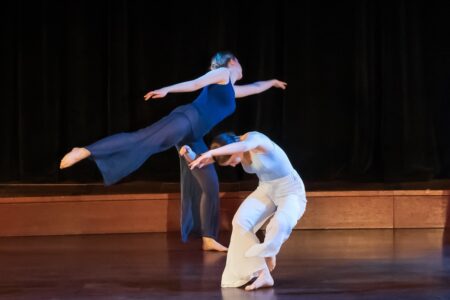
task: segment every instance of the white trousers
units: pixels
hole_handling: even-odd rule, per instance
[[[271,257],[277,255],[282,244],[286,241],[297,222],[304,213],[307,201],[303,182],[295,171],[293,174],[272,181],[260,181],[258,188],[247,197],[240,206],[235,215],[232,222],[233,227],[227,255],[226,265],[222,276],[221,287],[239,287],[245,284],[257,276],[257,272],[267,267],[264,257]],[[256,233],[269,217],[271,218],[266,228],[266,235],[263,243],[259,242]]]

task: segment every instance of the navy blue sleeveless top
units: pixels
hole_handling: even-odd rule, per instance
[[[194,100],[192,104],[199,112],[200,117],[197,125],[196,123],[193,129],[199,135],[204,135],[210,131],[211,129],[225,118],[233,113],[236,107],[234,90],[230,79],[227,85],[216,84],[212,84],[204,87],[198,97]]]

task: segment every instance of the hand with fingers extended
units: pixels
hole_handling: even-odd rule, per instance
[[[193,161],[190,163],[189,164],[190,169],[192,170],[195,168],[201,168],[205,166],[214,162],[213,156],[211,154],[209,150],[198,157]]]
[[[287,85],[287,83],[276,79],[273,79],[272,82],[272,86],[276,88],[279,88],[285,90]]]
[[[165,88],[161,88],[163,89],[159,89],[152,91],[148,92],[145,96],[144,94],[144,100],[146,101],[150,99],[153,99],[162,98],[166,96],[168,92]]]

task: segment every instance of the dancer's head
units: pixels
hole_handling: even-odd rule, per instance
[[[237,80],[241,79],[242,77],[242,68],[238,60],[235,55],[228,51],[222,51],[217,53],[212,57],[211,62],[210,69],[213,70],[223,67],[229,68],[231,71],[236,73]]]
[[[235,134],[236,133],[230,132],[225,132],[214,137],[210,145],[210,149],[214,149],[233,143],[240,141],[240,137]],[[218,164],[222,166],[233,166],[233,167],[237,165],[241,162],[243,153],[242,152],[238,153],[235,153],[231,155],[216,156],[215,159]]]

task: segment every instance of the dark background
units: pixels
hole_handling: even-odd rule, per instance
[[[106,1],[39,0],[2,2],[0,13],[1,41],[0,66],[0,181],[26,183],[100,182],[101,178],[93,162],[85,161],[65,171],[58,170],[59,159],[73,147],[86,145],[110,134],[139,129],[157,120],[179,105],[193,100],[198,93],[171,94],[163,100],[144,102],[143,95],[150,90],[200,76],[207,70],[211,56],[218,50],[230,50],[236,54],[244,69],[243,83],[275,78],[289,82],[287,91],[272,89],[262,94],[237,100],[237,111],[205,137],[208,142],[215,133],[231,129],[238,133],[257,130],[267,134],[284,148],[306,182],[337,182],[349,186],[362,182],[384,183],[418,181],[426,185],[432,181],[450,179],[450,41],[450,12],[446,1],[292,1]],[[144,166],[124,181],[143,180],[178,181],[178,158],[175,149],[151,157]],[[237,181],[251,178],[238,169],[219,170],[222,181]]]

